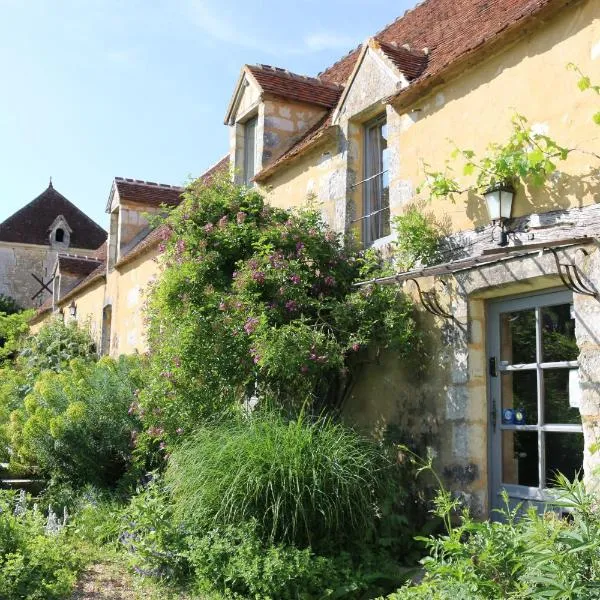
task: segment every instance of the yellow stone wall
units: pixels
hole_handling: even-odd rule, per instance
[[[433,168],[442,170],[455,145],[482,153],[489,142],[503,142],[510,135],[512,114],[522,113],[538,131],[545,132],[563,145],[600,153],[600,138],[591,120],[598,107],[598,96],[591,92],[581,93],[577,87],[578,76],[565,68],[572,61],[596,81],[600,80],[600,3],[588,0],[564,9],[550,21],[523,33],[520,39],[467,71],[448,76],[448,81],[411,106],[400,108],[379,105],[379,110],[387,112],[392,156],[390,200],[393,214],[398,214],[415,195],[415,188],[424,181],[423,160]],[[294,163],[271,176],[262,186],[272,204],[282,206],[304,204],[309,194],[314,193],[328,216],[336,211],[335,204],[341,195],[350,197],[354,206],[348,209],[347,220],[360,216],[362,192],[350,184],[362,178],[362,124],[375,115],[359,104],[360,114],[345,114],[340,121],[340,142],[326,148],[332,154],[325,160],[322,150],[298,158]],[[558,166],[563,173],[553,180],[553,190],[519,190],[515,202],[513,216],[591,204],[598,190],[592,179],[580,179],[599,161],[583,153],[573,153],[566,164]],[[489,223],[483,200],[479,196],[458,197],[456,202],[437,202],[432,208],[437,215],[449,219],[452,231],[469,230]],[[344,189],[336,189],[335,198],[327,189],[328,180],[336,175],[346,184]],[[373,89],[373,106],[385,96],[384,91]],[[471,177],[460,181],[465,184],[474,183]]]

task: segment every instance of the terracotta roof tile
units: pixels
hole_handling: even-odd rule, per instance
[[[405,77],[410,81],[418,77],[424,71],[427,66],[428,60],[428,56],[423,53],[415,53],[402,46],[398,46],[395,42],[391,44],[379,41],[377,43],[382,52],[388,57]]]
[[[553,5],[558,9],[570,0],[425,0],[376,34],[375,38],[382,50],[413,83],[398,94],[410,92],[414,85],[441,74],[454,63],[478,48],[495,39],[507,29]],[[354,69],[363,46],[358,47],[317,76],[319,82],[341,86],[346,85]],[[302,140],[296,140],[288,151],[254,178],[258,181],[271,174],[276,167],[299,155],[319,140],[327,131],[327,126],[308,131]]]
[[[181,195],[184,190],[182,187],[169,185],[146,181],[119,177],[115,177],[114,183],[119,195],[120,202],[128,202],[155,207],[160,207],[161,205],[174,206],[178,205],[181,201]]]
[[[22,243],[49,246],[50,242],[50,228],[59,215],[63,216],[72,230],[69,247],[85,249],[96,249],[106,240],[107,234],[103,229],[61,194],[55,190],[51,184],[45,191],[32,201],[0,224],[0,241],[11,243]]]
[[[252,66],[248,65],[247,68],[265,92],[284,97],[288,99],[306,103],[319,105],[328,108],[334,107],[339,99],[343,88],[339,85],[330,82],[326,82],[319,79],[295,74],[286,70],[266,65],[258,65]]]

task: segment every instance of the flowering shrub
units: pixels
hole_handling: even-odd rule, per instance
[[[367,348],[392,347],[405,359],[414,354],[418,339],[411,303],[393,286],[352,287],[356,281],[380,274],[381,264],[374,252],[360,253],[343,244],[341,238],[327,227],[316,210],[286,211],[268,206],[258,192],[235,186],[223,178],[207,186],[199,181],[189,186],[184,203],[167,217],[163,247],[166,269],[153,287],[147,311],[151,357],[148,383],[138,409],[155,444],[176,440],[203,419],[217,413],[233,411],[244,400],[284,406],[294,412],[307,403],[311,409],[338,408],[352,385],[354,367],[368,358]]]

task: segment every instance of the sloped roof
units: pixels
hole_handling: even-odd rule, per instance
[[[181,201],[181,195],[184,190],[182,187],[134,179],[115,177],[114,184],[118,192],[120,201],[146,205],[153,207],[160,207],[161,205],[174,206],[178,205]]]
[[[426,69],[428,61],[428,55],[421,52],[414,52],[404,47],[400,46],[395,42],[389,44],[376,40],[376,44],[379,48],[394,64],[403,75],[410,81],[416,78]]]
[[[50,242],[49,238],[51,226],[59,215],[63,216],[72,230],[70,241],[70,247],[85,249],[96,249],[106,240],[107,234],[102,228],[55,189],[51,182],[49,187],[40,195],[0,224],[0,242],[19,243],[41,245],[47,246]]]
[[[545,9],[556,12],[567,4],[579,0],[426,0],[407,12],[374,36],[374,41],[412,83],[397,94],[406,94],[419,85],[440,76],[462,59],[472,55],[491,42],[501,38],[502,34],[516,28]],[[362,44],[318,75],[318,80],[324,83],[345,86],[353,72],[362,50]],[[316,136],[314,131],[307,132],[303,140],[298,140],[277,161],[278,165],[287,162],[292,154],[296,156],[316,143],[327,130],[323,128]],[[256,180],[268,176],[275,170],[273,164],[257,175]],[[307,145],[304,140],[311,140]]]
[[[323,81],[319,79],[296,74],[287,70],[267,65],[245,65],[265,93],[270,93],[288,99],[306,103],[319,105],[328,108],[335,107],[343,89],[340,85]]]
[[[88,275],[100,265],[102,261],[97,259],[68,254],[59,254],[57,258],[58,265],[61,273],[66,273],[80,277],[84,277]]]

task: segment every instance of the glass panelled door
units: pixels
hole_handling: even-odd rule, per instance
[[[583,438],[579,406],[578,351],[576,342],[571,292],[564,291],[520,298],[491,304],[488,313],[488,339],[490,414],[491,500],[492,509],[504,506],[501,495],[503,489],[508,493],[512,505],[522,502],[542,506],[555,482],[556,473],[560,472],[572,479],[581,471],[583,462]]]

